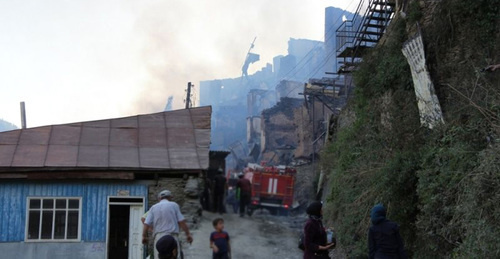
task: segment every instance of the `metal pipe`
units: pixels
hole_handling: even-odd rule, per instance
[[[185,105],[186,104],[185,108],[188,109],[192,107],[191,98],[191,89],[192,85],[191,82],[188,82],[187,93],[186,101]]]
[[[21,121],[22,129],[26,129],[27,125],[26,124],[26,117],[25,102],[23,101],[24,102],[20,102],[21,116]]]

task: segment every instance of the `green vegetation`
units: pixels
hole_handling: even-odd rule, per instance
[[[331,191],[325,211],[325,218],[336,227],[339,244],[347,252],[349,257],[360,258],[367,257],[367,230],[369,226],[369,210],[375,203],[383,202],[388,208],[388,217],[401,225],[401,232],[410,254],[417,258],[491,258],[500,256],[500,168],[500,148],[498,144],[500,129],[500,72],[487,74],[480,72],[481,68],[492,63],[500,63],[500,0],[483,0],[473,1],[445,0],[422,9],[417,1],[410,1],[407,20],[396,19],[391,26],[388,40],[365,56],[359,70],[353,75],[356,85],[355,96],[348,105],[348,109],[355,112],[356,118],[349,126],[338,129],[333,142],[323,151],[322,158],[323,167],[330,170]],[[421,127],[410,70],[401,51],[403,43],[414,29],[418,20],[423,33],[428,64],[445,117],[446,124],[436,129],[430,130]]]

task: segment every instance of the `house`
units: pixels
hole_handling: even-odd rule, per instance
[[[186,186],[198,186],[197,181],[209,166],[209,152],[211,123],[211,107],[204,107],[119,118],[15,130],[0,133],[0,249],[2,258],[143,258],[142,231],[141,217],[156,200],[157,191],[169,188],[183,211],[187,205],[200,206],[196,196],[197,190],[185,191]],[[185,215],[190,220],[191,215]]]

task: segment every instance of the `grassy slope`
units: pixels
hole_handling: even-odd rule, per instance
[[[479,72],[483,66],[493,63],[500,63],[500,39],[499,34],[500,0],[480,0],[476,1],[444,0],[433,6],[421,6],[413,0],[406,20],[400,19],[391,25],[390,39],[367,56],[355,76],[356,94],[348,108],[356,112],[356,120],[352,125],[338,130],[335,141],[328,146],[323,155],[323,166],[331,171],[332,188],[326,210],[326,218],[336,226],[340,244],[352,257],[363,257],[367,255],[366,235],[369,224],[368,211],[375,203],[382,202],[388,207],[390,218],[401,224],[401,231],[410,253],[418,258],[441,257],[465,258],[500,255],[500,211],[495,204],[500,204],[500,149],[495,142],[499,137],[500,72],[488,74]],[[402,43],[408,38],[408,31],[415,31],[415,21],[421,21],[428,63],[445,116],[446,125],[432,131],[420,127],[419,119],[409,67],[401,52]]]

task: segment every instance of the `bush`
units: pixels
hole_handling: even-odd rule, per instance
[[[465,226],[463,234],[464,238],[462,243],[454,252],[457,257],[464,258],[480,257],[485,258],[500,257],[500,228],[499,224],[500,220],[500,192],[497,192],[500,188],[500,147],[496,146],[482,151],[478,154],[478,166],[469,175],[467,179],[462,185],[464,190],[459,197],[462,202],[459,207],[457,214],[463,221]]]
[[[419,201],[419,214],[416,222],[419,240],[418,245],[418,253],[419,257],[425,257],[438,255],[443,256],[448,255],[460,242],[463,238],[464,228],[463,230],[462,218],[458,216],[457,211],[460,205],[459,199],[459,195],[463,190],[461,184],[465,181],[468,174],[476,167],[477,151],[470,146],[460,141],[454,141],[456,134],[463,134],[460,128],[452,127],[439,139],[427,144],[424,151],[424,155],[422,159],[422,168],[417,175],[419,180],[417,190]]]

